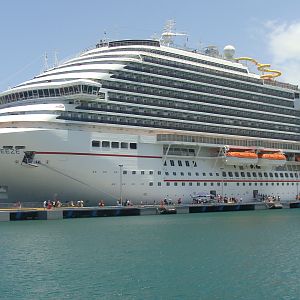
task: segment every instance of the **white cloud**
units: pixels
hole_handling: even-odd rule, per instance
[[[287,82],[295,84],[300,84],[300,22],[286,23],[282,23],[270,21],[265,24],[267,32],[267,46],[272,58],[272,68],[278,69],[284,73],[279,79],[282,78]]]

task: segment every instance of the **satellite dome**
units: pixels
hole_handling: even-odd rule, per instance
[[[230,45],[226,45],[228,46],[225,46],[223,50],[224,56],[227,59],[233,59],[235,54],[235,50],[234,46]]]

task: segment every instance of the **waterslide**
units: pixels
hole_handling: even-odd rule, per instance
[[[270,68],[270,64],[262,64],[258,62],[254,59],[249,57],[240,57],[234,59],[238,62],[243,60],[245,61],[249,61],[253,63],[257,66],[257,69],[263,73],[260,77],[262,79],[267,79],[271,80],[281,75],[282,73],[281,71],[269,69]],[[265,72],[270,73],[272,74],[264,74]]]

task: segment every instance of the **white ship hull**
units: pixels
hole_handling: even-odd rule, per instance
[[[139,142],[136,150],[110,149],[106,151],[102,150],[95,151],[90,146],[91,142],[96,136],[100,139],[120,140],[125,139],[135,141],[143,140],[142,136],[127,135],[69,130],[56,130],[28,129],[24,130],[3,129],[0,136],[2,145],[25,145],[25,150],[1,150],[0,161],[1,167],[0,184],[7,192],[7,198],[2,195],[2,202],[40,202],[51,199],[58,198],[63,202],[82,200],[89,205],[95,205],[102,199],[106,204],[115,205],[121,195],[123,202],[127,199],[136,204],[149,204],[158,203],[165,198],[170,199],[175,203],[179,199],[187,203],[191,202],[191,196],[200,193],[221,195],[228,197],[234,197],[240,201],[247,202],[253,201],[258,194],[280,196],[282,200],[292,200],[298,192],[295,178],[288,180],[264,178],[243,178],[233,175],[229,176],[230,172],[234,174],[235,168],[223,164],[222,160],[217,157],[169,157],[167,166],[164,166],[165,158],[163,154],[162,145],[149,142]],[[31,164],[23,164],[24,151],[35,151],[34,159]],[[175,161],[179,160],[191,162],[189,167],[170,166],[169,158]],[[225,177],[221,175],[223,171],[228,173]],[[200,153],[206,156],[209,150]],[[119,189],[122,180],[122,191]],[[288,189],[281,185],[289,185]],[[266,171],[273,170],[270,166]],[[121,167],[123,172],[120,177]]]

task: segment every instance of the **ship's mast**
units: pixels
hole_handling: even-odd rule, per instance
[[[168,20],[166,23],[165,27],[160,39],[160,43],[165,46],[172,46],[174,43],[173,38],[176,36],[186,36],[187,38],[187,34],[185,33],[180,33],[176,32],[175,28],[176,22],[173,20]]]

